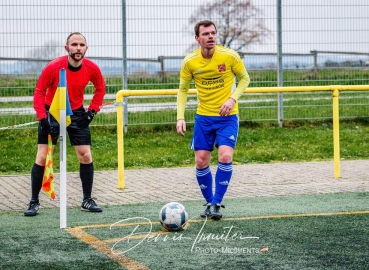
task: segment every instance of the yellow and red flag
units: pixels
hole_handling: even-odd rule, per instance
[[[57,120],[61,127],[64,126],[64,128],[70,125],[71,121],[70,115],[73,114],[68,96],[67,86],[66,81],[66,73],[65,69],[61,69],[58,87],[52,101],[49,111],[52,116]],[[55,198],[54,185],[53,160],[52,138],[50,134],[48,134],[48,148],[42,186],[43,191],[45,192],[53,199]],[[62,111],[66,114],[65,123],[61,123],[61,116]]]
[[[52,138],[50,134],[48,134],[48,147],[45,166],[43,179],[42,186],[42,190],[49,196],[53,199],[55,199],[54,183],[53,162],[52,140]]]

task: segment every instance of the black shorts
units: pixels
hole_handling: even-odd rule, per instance
[[[67,131],[70,142],[72,146],[81,145],[91,145],[91,135],[89,127],[82,129],[78,127],[76,122],[82,115],[86,111],[82,106],[76,110],[73,110],[73,115],[71,115],[71,124],[67,127]],[[47,107],[47,113],[50,120],[51,130],[52,141],[53,145],[56,145],[59,137],[59,124],[53,116],[49,113]],[[40,123],[39,122],[38,131],[38,144],[48,144],[48,136],[47,132],[42,131]]]

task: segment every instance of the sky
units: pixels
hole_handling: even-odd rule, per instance
[[[122,57],[123,53],[122,23],[122,0],[63,0],[0,0],[0,58],[15,57],[36,57],[41,52],[47,58],[46,52],[41,48],[47,44],[53,44],[56,54],[65,54],[63,47],[68,34],[75,31],[81,31],[86,37],[89,45],[88,56],[101,57]],[[369,35],[369,1],[365,0],[308,0],[282,0],[282,38],[283,44],[282,49],[284,53],[308,53],[312,50],[325,51],[338,51],[368,53]],[[189,18],[196,8],[207,1],[189,0],[126,0],[126,34],[127,54],[128,58],[156,58],[161,55],[168,56],[182,56],[186,54],[189,46],[194,42],[193,25],[188,24]],[[271,31],[271,35],[263,43],[250,46],[244,52],[265,53],[275,53],[277,49],[277,0],[255,0],[251,2],[262,11],[262,18],[267,28]]]

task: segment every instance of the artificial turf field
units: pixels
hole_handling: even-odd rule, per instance
[[[158,221],[158,213],[164,203],[155,203],[104,207],[102,213],[85,213],[76,208],[68,208],[67,229],[59,229],[59,209],[41,209],[37,217],[24,217],[22,212],[0,213],[0,269],[369,269],[369,193],[342,193],[336,194],[266,197],[223,200],[226,208],[222,210],[224,217],[221,221],[206,220],[199,218],[198,213],[203,210],[202,201],[180,201],[186,206],[190,219],[187,228],[180,232],[165,232]]]

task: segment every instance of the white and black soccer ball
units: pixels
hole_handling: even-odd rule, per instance
[[[183,205],[179,203],[175,202],[170,202],[162,207],[159,213],[159,220],[161,224],[166,230],[171,231],[178,231],[183,229],[185,225],[188,220],[188,213]]]

